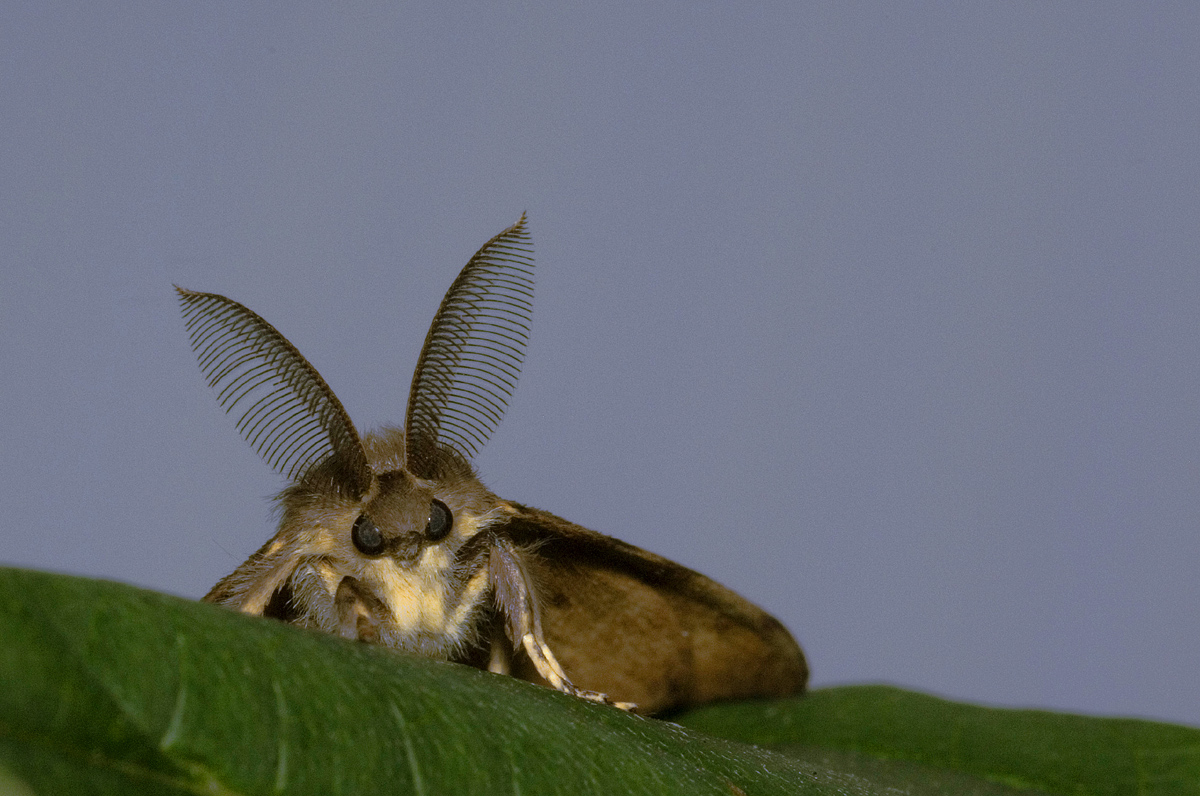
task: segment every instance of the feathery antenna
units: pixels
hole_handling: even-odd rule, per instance
[[[253,311],[224,296],[187,290],[176,286],[190,340],[208,384],[218,391],[218,403],[231,414],[237,406],[242,411],[236,425],[240,433],[274,469],[293,480],[301,477],[314,465],[337,453],[345,469],[339,469],[351,491],[361,495],[369,487],[371,475],[361,440],[343,406],[317,371],[281,333]]]
[[[411,384],[405,427],[407,464],[414,473],[428,475],[435,471],[446,446],[469,461],[485,443],[500,422],[519,376],[532,319],[533,273],[532,247],[524,213],[518,222],[489,240],[467,263],[445,295],[428,332]]]

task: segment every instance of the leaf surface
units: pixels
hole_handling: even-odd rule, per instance
[[[1035,713],[1022,733],[1049,746],[1041,767],[1007,777],[973,762],[962,741],[947,745],[940,711],[985,711],[890,689],[840,688],[817,692],[808,700],[722,706],[693,712],[680,720],[697,729],[637,717],[509,678],[355,643],[120,584],[14,569],[0,569],[0,793],[7,794],[395,794],[877,794],[1008,793],[1047,781],[1055,751],[1067,776],[1077,776],[1069,758],[1089,748],[1060,737],[1062,720],[1072,720],[1101,740],[1109,721]],[[1197,792],[1166,787],[1194,771],[1198,730],[1136,721],[1142,793]],[[915,731],[948,750],[943,756],[888,754],[902,747],[887,740],[908,711]],[[998,732],[1002,723],[977,721],[977,733]],[[959,736],[971,724],[956,718]],[[1117,767],[1121,788],[1131,780]]]
[[[804,698],[702,707],[674,719],[682,725],[721,737],[756,744],[782,752],[799,748],[808,753],[815,747],[854,751],[886,760],[906,760],[936,769],[957,771],[1006,786],[1058,794],[1172,794],[1200,794],[1200,729],[1136,719],[1099,718],[1037,710],[1017,710],[967,705],[888,686],[860,685],[816,690]]]

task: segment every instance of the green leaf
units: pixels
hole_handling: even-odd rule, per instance
[[[342,640],[119,584],[16,570],[0,570],[0,782],[12,793],[264,794],[503,793],[526,794],[578,793],[685,794],[880,793],[870,782],[827,766],[693,733],[512,679]]]
[[[879,758],[911,761],[931,768],[953,770],[1012,787],[1061,794],[1200,794],[1200,729],[1134,719],[1095,718],[1036,710],[999,709],[962,704],[886,686],[867,685],[820,689],[801,699],[702,707],[674,719],[684,726],[729,739],[756,744],[782,752],[798,748],[811,755],[812,747],[850,750]]]
[[[1025,770],[1005,778],[960,753],[882,761],[889,722],[879,719],[894,702],[893,721],[910,711],[914,729],[934,740],[945,730],[918,694],[849,688],[817,692],[812,699],[763,705],[732,705],[690,713],[686,722],[732,738],[772,743],[774,751],[627,714],[505,677],[342,640],[125,585],[10,569],[0,572],[0,794],[357,794],[751,794],[1014,793],[1009,786],[1044,782]],[[1178,732],[1176,751],[1143,742],[1139,747],[1144,794],[1194,771],[1197,730],[1136,722],[1153,732]],[[1060,741],[1048,729],[1065,717],[1093,729],[1107,721],[1036,713],[1024,742],[1049,744],[1045,761]],[[1062,743],[1061,771],[1075,771],[1068,757],[1082,747]],[[947,710],[983,711],[933,700]],[[986,737],[990,724],[980,720],[977,731]],[[877,747],[860,742],[875,732]]]

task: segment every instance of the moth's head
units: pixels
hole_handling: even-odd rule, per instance
[[[350,486],[345,467],[336,456],[320,463],[279,495],[280,529],[260,554],[220,584],[209,598],[241,610],[322,631],[438,657],[450,656],[469,640],[470,623],[479,601],[464,601],[464,589],[486,554],[486,528],[505,513],[501,503],[476,477],[461,457],[447,456],[437,479],[421,478],[395,462],[404,442],[402,432],[392,430],[364,438],[371,468],[367,489],[360,493]]]
[[[385,560],[406,568],[419,564],[425,551],[463,541],[462,533],[475,527],[478,517],[495,507],[497,500],[476,477],[468,462],[446,449],[436,472],[418,476],[405,465],[403,431],[387,428],[381,433],[369,434],[363,439],[367,470],[364,478],[337,453],[316,464],[277,496],[281,532],[312,550],[311,554],[321,553],[349,562]],[[346,564],[348,569],[359,569],[352,563]]]
[[[248,308],[222,296],[178,289],[185,321],[203,371],[227,411],[238,415],[237,428],[270,464],[293,482],[279,496],[281,519],[278,533],[243,565],[219,582],[205,598],[246,612],[441,657],[462,645],[487,581],[480,574],[487,550],[485,529],[508,509],[476,479],[469,460],[499,423],[519,371],[532,308],[532,261],[523,219],[491,240],[472,257],[447,292],[428,332],[412,379],[404,428],[360,436],[337,397],[316,370],[280,332]]]

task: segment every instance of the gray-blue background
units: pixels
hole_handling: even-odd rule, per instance
[[[479,244],[529,210],[539,266],[536,320],[521,387],[478,467],[491,488],[705,571],[780,616],[810,653],[816,685],[880,680],[982,702],[1200,722],[1200,489],[1200,6],[1022,2],[951,4],[609,5],[571,11],[534,4],[261,3],[16,3],[0,10],[0,446],[1,561],[121,580],[196,598],[271,534],[268,497],[283,484],[240,438],[199,376],[170,284],[232,295],[276,324],[325,375],[361,428],[400,421],[416,351],[443,290]]]

